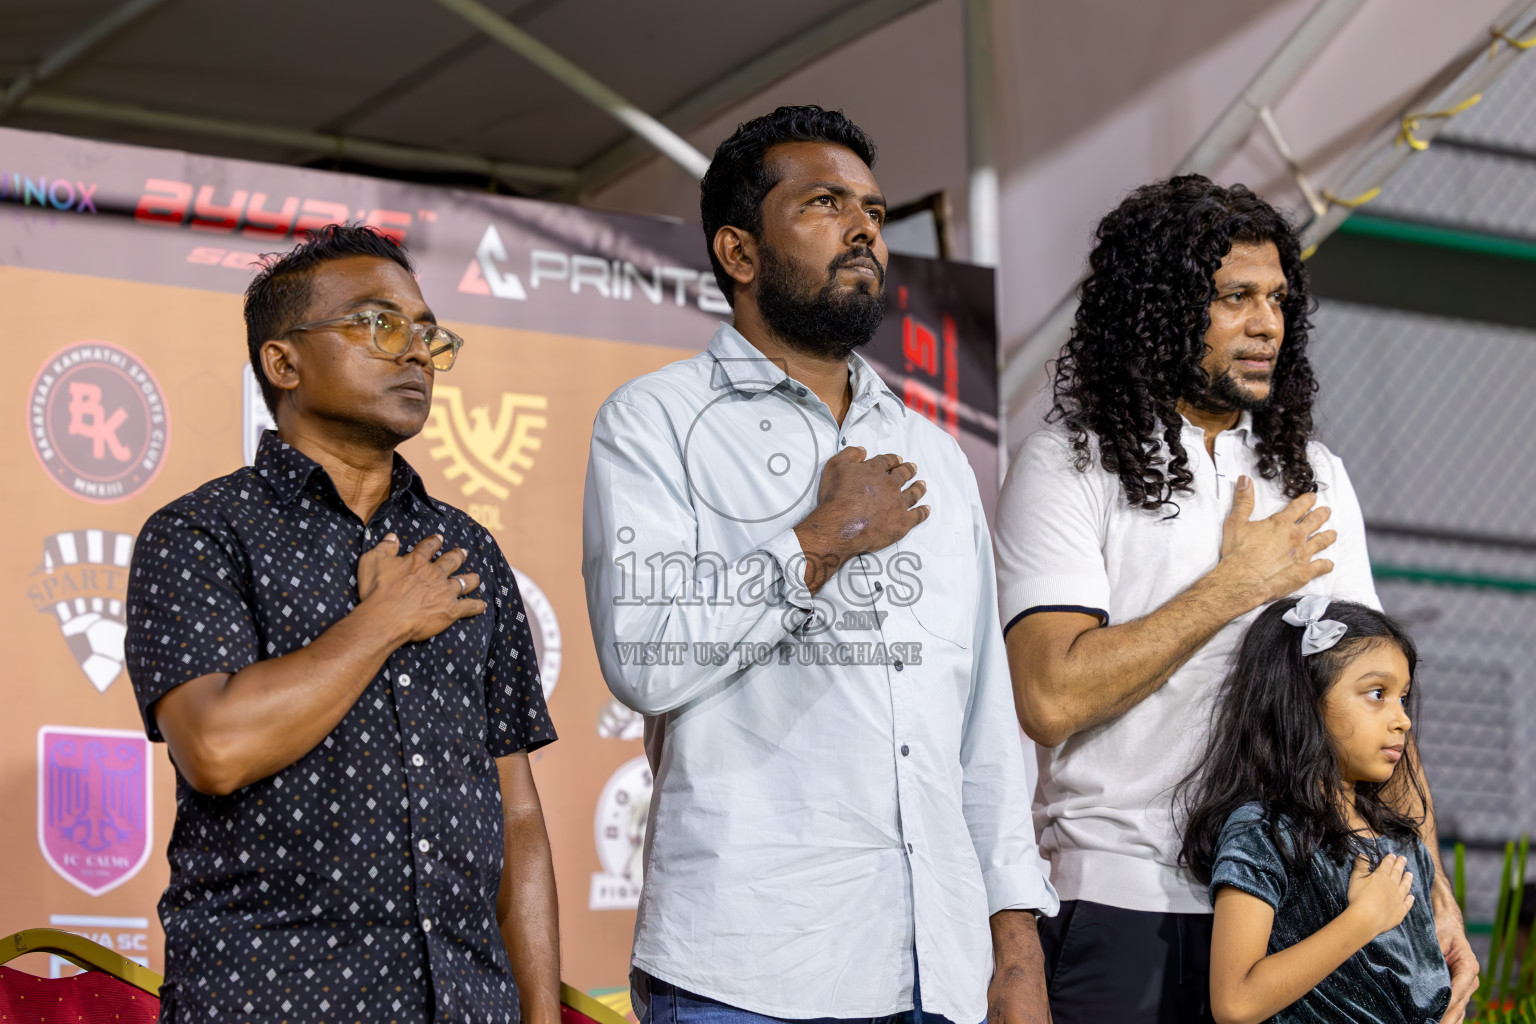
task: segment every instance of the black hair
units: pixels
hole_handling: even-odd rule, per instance
[[[739,125],[733,134],[719,144],[701,184],[700,209],[707,250],[717,284],[733,307],[735,281],[729,277],[714,254],[713,243],[717,230],[726,225],[737,227],[756,236],[763,230],[762,201],[778,181],[765,164],[766,152],[775,145],[791,142],[822,142],[844,146],[873,168],[877,149],[868,135],[839,111],[829,111],[815,105],[781,106],[772,112]]]
[[[1395,643],[1408,661],[1410,683],[1405,707],[1411,721],[1417,710],[1417,650],[1405,628],[1380,611],[1349,601],[1331,601],[1324,617],[1346,625],[1346,632],[1334,647],[1306,657],[1301,652],[1301,629],[1281,619],[1299,600],[1290,598],[1272,604],[1249,626],[1214,708],[1210,741],[1202,762],[1180,783],[1175,796],[1175,810],[1186,813],[1180,862],[1203,884],[1209,884],[1222,828],[1233,811],[1252,800],[1262,803],[1270,835],[1292,875],[1301,876],[1316,852],[1347,859],[1360,854],[1374,861],[1374,850],[1352,832],[1337,797],[1345,784],[1324,717],[1323,698],[1348,663],[1376,643]],[[1416,745],[1410,733],[1394,772],[1385,783],[1356,782],[1354,787],[1357,812],[1376,834],[1402,839],[1416,836],[1424,819],[1409,812],[1429,807],[1416,764]]]
[[[261,363],[260,351],[265,341],[283,337],[303,318],[309,306],[313,274],[323,264],[341,259],[363,256],[391,260],[410,273],[415,273],[412,261],[402,246],[373,228],[357,224],[331,224],[310,232],[304,240],[286,253],[263,255],[260,270],[245,292],[244,312],[249,356],[254,373],[269,411],[276,415],[279,391],[267,378]]]
[[[1200,365],[1205,355],[1215,274],[1235,243],[1275,243],[1289,290],[1282,304],[1285,335],[1274,366],[1269,400],[1252,412],[1259,472],[1266,479],[1280,478],[1288,498],[1317,489],[1306,449],[1313,429],[1312,404],[1317,387],[1307,353],[1312,306],[1297,230],[1279,211],[1242,185],[1223,187],[1200,175],[1185,175],[1138,188],[1099,223],[1071,335],[1055,365],[1051,422],[1065,421],[1082,471],[1094,461],[1118,477],[1128,504],[1153,511],[1169,506],[1177,514],[1174,492],[1191,492],[1193,479],[1182,440],[1178,401],[1206,393],[1212,382]]]

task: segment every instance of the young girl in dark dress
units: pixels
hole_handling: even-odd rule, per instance
[[[1188,814],[1181,860],[1210,890],[1215,912],[1211,968],[1212,1011],[1219,1024],[1329,1022],[1435,1024],[1448,1007],[1451,990],[1448,970],[1437,941],[1430,897],[1434,868],[1411,810],[1426,807],[1409,733],[1415,701],[1416,648],[1401,625],[1364,605],[1312,596],[1276,602],[1248,630],[1217,704],[1208,756],[1181,787],[1180,802]]]

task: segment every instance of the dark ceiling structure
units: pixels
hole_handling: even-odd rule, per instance
[[[775,0],[773,4],[731,5],[727,20],[714,0],[329,0],[217,0],[0,0],[0,125],[131,143],[577,201],[659,154],[669,133],[682,148],[670,155],[692,170],[698,162],[680,136],[788,74],[929,0]]]

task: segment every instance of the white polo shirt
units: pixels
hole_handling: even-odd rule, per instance
[[[1111,626],[1140,618],[1166,603],[1218,564],[1223,527],[1239,476],[1248,475],[1255,483],[1255,518],[1268,517],[1287,504],[1280,481],[1259,476],[1250,417],[1245,413],[1238,426],[1217,436],[1214,461],[1206,451],[1203,430],[1186,421],[1181,436],[1194,478],[1191,493],[1175,492],[1178,515],[1134,509],[1126,501],[1118,479],[1095,462],[1080,472],[1064,426],[1057,424],[1033,434],[1020,447],[1001,492],[995,521],[1000,611],[1006,630],[1031,611],[1068,610],[1100,615]],[[1150,696],[1120,716],[1073,736],[1056,748],[1036,748],[1041,770],[1033,810],[1041,853],[1052,863],[1052,882],[1063,900],[1082,899],[1138,911],[1211,912],[1205,889],[1176,864],[1181,841],[1171,812],[1172,792],[1206,747],[1211,706],[1246,627],[1259,614],[1257,610],[1226,625]],[[1309,455],[1319,487],[1319,503],[1333,509],[1326,528],[1338,531],[1338,541],[1324,553],[1336,567],[1299,591],[1347,598],[1379,608],[1368,561],[1362,512],[1342,462],[1318,442],[1309,444]]]

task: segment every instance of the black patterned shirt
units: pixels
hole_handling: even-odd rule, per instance
[[[479,572],[488,609],[423,642],[398,648],[338,725],[320,744],[289,767],[224,797],[200,794],[177,772],[177,817],[168,852],[172,877],[159,907],[167,938],[162,1021],[370,1022],[518,1020],[518,997],[496,918],[503,849],[502,807],[495,758],[541,746],[556,738],[543,698],[532,639],[512,571],[492,537],[464,513],[432,499],[410,466],[396,454],[390,495],[366,525],[345,506],[324,468],[267,432],[254,465],[207,484],[152,515],[136,543],[128,595],[127,663],[149,737],[160,742],[153,706],[170,689],[205,674],[236,672],[259,659],[280,657],[311,642],[355,607],[359,556],[393,531],[405,550],[434,533],[469,553],[463,571]]]

